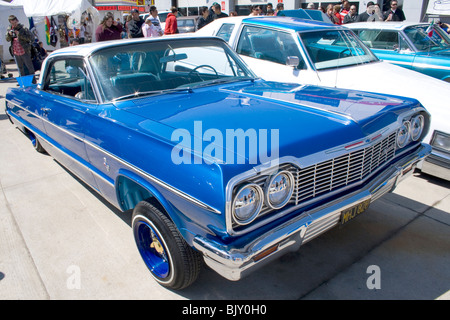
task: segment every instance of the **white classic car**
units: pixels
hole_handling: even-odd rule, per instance
[[[379,60],[371,51],[348,27],[288,17],[241,17],[219,18],[199,30],[196,34],[218,36],[226,40],[258,76],[266,80],[299,83],[360,90],[416,98],[425,106],[432,116],[431,129],[424,141],[432,145],[433,152],[422,165],[421,171],[450,181],[450,109],[444,104],[450,102],[450,84],[423,74]]]

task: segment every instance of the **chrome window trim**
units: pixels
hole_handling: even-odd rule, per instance
[[[46,74],[41,74],[37,85],[37,89],[50,94],[60,95],[61,96],[92,105],[102,104],[103,102],[99,93],[100,92],[96,81],[93,81],[94,77],[93,76],[92,69],[89,63],[88,58],[82,56],[76,55],[59,56],[57,55],[45,61],[45,66],[43,64],[40,70],[48,70]],[[43,89],[45,85],[44,81],[46,77],[48,72],[51,72],[51,68],[45,67],[52,64],[57,61],[62,60],[67,60],[70,59],[82,60],[86,71],[86,75],[91,85],[94,92],[95,97],[95,101],[85,100],[78,99],[74,97],[69,95],[59,94],[55,92],[48,91]]]

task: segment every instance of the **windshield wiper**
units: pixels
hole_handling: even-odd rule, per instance
[[[193,93],[193,90],[189,87],[185,88],[176,88],[160,90],[137,92],[129,94],[113,99],[112,100],[113,102],[123,100],[130,98],[135,98],[150,95],[156,95],[168,93],[178,92],[182,91],[190,93]]]
[[[195,86],[195,88],[210,86],[218,84],[223,84],[236,82],[241,81],[254,81],[259,78],[247,78],[249,77],[243,78],[238,77],[234,77],[232,78],[225,78],[210,80],[202,82]]]

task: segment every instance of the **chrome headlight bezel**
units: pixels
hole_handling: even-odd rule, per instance
[[[397,132],[396,142],[398,147],[401,148],[405,147],[409,142],[410,140],[411,132],[410,134],[411,123],[408,121],[403,121],[402,125]]]
[[[283,170],[270,177],[267,183],[266,183],[264,192],[265,196],[265,203],[271,208],[277,210],[282,208],[288,203],[292,196],[295,187],[294,182],[295,181],[293,175],[289,171]],[[271,194],[276,193],[274,192],[270,193],[273,189],[273,184],[279,177],[285,177],[286,184],[288,189],[282,201],[279,201],[275,204],[272,198],[271,200]]]
[[[425,119],[423,115],[419,114],[412,118],[410,123],[411,125],[410,129],[410,133],[412,141],[418,141],[422,135],[425,125]]]
[[[261,211],[264,201],[264,193],[262,189],[259,185],[252,183],[248,183],[250,184],[246,184],[239,188],[233,200],[231,209],[232,211],[233,220],[239,225],[246,225],[250,223],[255,220],[258,215]],[[254,201],[256,201],[255,205],[255,209],[249,214],[245,217],[239,215],[237,211],[241,208],[239,206],[243,207],[245,205],[251,205],[251,201],[245,200],[246,204],[240,197],[245,196],[242,194],[248,190],[253,190],[255,198]]]

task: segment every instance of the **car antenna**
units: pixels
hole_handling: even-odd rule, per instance
[[[337,86],[338,76],[339,69],[339,65],[341,57],[341,52],[339,52],[338,59],[336,67],[335,79],[335,83],[334,88],[338,87]]]

